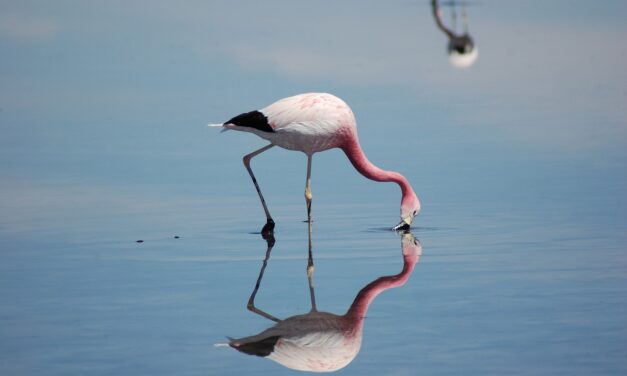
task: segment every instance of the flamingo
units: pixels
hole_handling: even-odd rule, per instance
[[[478,49],[468,31],[468,19],[464,2],[462,2],[462,17],[464,24],[464,33],[460,35],[455,31],[456,27],[456,21],[457,17],[455,0],[451,2],[454,28],[452,29],[446,26],[442,20],[442,13],[438,0],[432,0],[431,4],[433,17],[437,26],[449,39],[447,50],[449,57],[449,61],[454,67],[463,69],[469,67],[474,64],[478,57]]]
[[[268,249],[256,284],[248,304],[248,309],[276,322],[274,326],[256,335],[235,339],[230,339],[227,345],[243,353],[268,358],[288,368],[301,371],[328,372],[339,370],[354,360],[360,350],[366,313],[370,305],[379,294],[388,289],[404,285],[413,271],[422,253],[421,245],[409,231],[402,233],[401,242],[403,265],[401,272],[395,275],[380,277],[362,288],[345,314],[339,315],[317,310],[312,279],[313,263],[311,252],[311,241],[307,271],[311,302],[311,309],[309,313],[292,316],[284,320],[280,320],[254,307],[254,299],[258,289],[274,242],[268,242]]]
[[[221,124],[209,124],[209,126],[222,127],[224,132],[229,129],[253,133],[271,143],[244,156],[243,162],[254,184],[266,216],[266,223],[260,233],[267,234],[273,231],[275,225],[250,165],[252,158],[276,146],[295,151],[301,151],[307,155],[307,169],[305,189],[305,195],[307,210],[307,220],[311,222],[311,211],[312,195],[310,187],[312,160],[313,154],[334,148],[340,148],[346,155],[356,170],[369,179],[380,182],[393,182],[398,184],[402,193],[400,211],[401,221],[393,230],[409,229],[414,217],[420,212],[420,202],[408,180],[399,173],[378,168],[368,160],[359,143],[355,118],[351,109],[342,99],[327,93],[305,93],[281,99],[262,109],[240,114]]]

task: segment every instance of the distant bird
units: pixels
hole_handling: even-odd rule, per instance
[[[407,179],[399,173],[380,169],[369,161],[360,147],[357,132],[355,118],[351,109],[344,101],[330,94],[322,93],[306,93],[282,99],[262,109],[241,114],[221,124],[208,124],[214,126],[241,131],[251,132],[271,143],[243,157],[244,164],[252,179],[261,201],[267,220],[262,230],[262,234],[272,232],[275,224],[271,216],[250,165],[251,159],[276,145],[289,150],[300,151],[306,154],[308,159],[305,193],[308,220],[311,221],[311,208],[312,196],[310,185],[312,158],[314,153],[334,148],[341,148],[355,168],[365,177],[380,182],[395,182],[400,186],[402,194],[400,211],[401,221],[394,229],[408,229],[420,209],[420,202]]]
[[[462,17],[464,30],[463,34],[456,33],[457,16],[455,0],[445,4],[451,6],[451,10],[453,21],[453,27],[450,28],[445,25],[442,19],[442,13],[438,0],[432,0],[431,4],[433,17],[437,26],[449,39],[447,50],[449,57],[449,61],[454,67],[463,69],[472,66],[478,58],[478,49],[468,31],[468,18],[465,7],[465,2],[461,2],[462,8]]]
[[[279,323],[256,335],[230,340],[228,345],[241,352],[270,359],[288,368],[302,371],[329,372],[338,370],[348,365],[358,354],[361,346],[365,316],[370,305],[379,294],[388,289],[401,286],[407,281],[422,253],[421,245],[410,232],[404,232],[402,238],[403,268],[399,274],[380,277],[360,290],[347,312],[343,316],[316,310],[313,287],[309,267],[308,272],[312,305],[310,313],[293,316],[281,321],[257,309],[249,301],[249,309]],[[251,299],[253,300],[265,268],[266,259]]]

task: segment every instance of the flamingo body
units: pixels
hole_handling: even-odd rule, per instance
[[[333,148],[340,147],[348,136],[356,132],[354,115],[348,105],[340,99],[332,95],[324,93],[308,93],[282,99],[258,111],[253,111],[235,117],[224,123],[225,128],[252,132],[276,145],[289,150],[300,151],[308,155]]]
[[[305,153],[308,157],[307,178],[305,193],[307,203],[308,219],[311,220],[310,211],[311,203],[310,178],[312,157],[314,153],[334,148],[342,149],[355,168],[363,175],[371,180],[397,183],[402,190],[401,211],[401,222],[394,229],[408,228],[420,210],[420,203],[409,182],[399,173],[383,170],[372,164],[366,157],[359,144],[355,117],[349,106],[338,97],[325,93],[306,93],[282,99],[262,109],[240,114],[221,124],[209,125],[240,131],[251,132],[264,139],[268,140],[270,144],[245,156],[244,161],[259,195],[267,218],[267,223],[262,232],[273,230],[274,224],[266,205],[249,163],[252,158],[274,146]]]
[[[362,335],[361,326],[342,316],[324,312],[313,311],[307,314],[293,316],[281,321],[274,326],[256,335],[232,340],[228,344],[239,351],[249,354],[268,358],[290,369],[305,371],[324,372],[334,371],[345,367],[356,357],[360,350]]]

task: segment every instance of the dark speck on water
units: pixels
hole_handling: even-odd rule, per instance
[[[137,240],[136,243],[142,243],[145,241],[141,240]]]

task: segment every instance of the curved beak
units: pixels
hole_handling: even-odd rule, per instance
[[[410,215],[409,217],[403,218],[400,223],[393,227],[392,229],[395,231],[406,231],[410,229],[410,226],[413,219]]]

